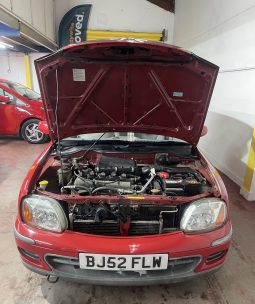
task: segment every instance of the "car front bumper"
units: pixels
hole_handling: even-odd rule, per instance
[[[55,279],[60,278],[81,283],[94,285],[123,286],[137,286],[165,284],[181,282],[187,280],[192,279],[212,273],[218,270],[222,265],[213,268],[202,272],[195,272],[193,268],[194,260],[191,259],[194,257],[187,257],[186,259],[187,265],[183,265],[183,272],[179,266],[179,270],[173,270],[178,267],[175,265],[177,259],[169,260],[169,269],[162,271],[149,271],[145,273],[137,272],[129,272],[125,271],[121,272],[111,271],[104,271],[82,270],[77,266],[75,267],[72,259],[70,264],[64,264],[62,267],[46,271],[30,265],[23,261],[24,265],[30,270],[41,275],[49,277],[54,281]],[[63,256],[49,256],[55,259],[63,259]],[[180,258],[181,263],[184,263],[185,259]],[[191,263],[187,260],[193,261]],[[77,264],[78,266],[78,258],[77,260]]]
[[[216,231],[201,234],[191,235],[187,235],[182,232],[142,237],[105,237],[73,232],[53,233],[29,227],[22,222],[17,218],[15,225],[15,236],[17,245],[24,265],[32,271],[46,276],[57,277],[89,284],[119,286],[131,286],[161,284],[173,283],[190,279],[216,271],[221,267],[225,259],[230,243],[231,235],[232,231],[230,222],[228,222],[221,228]],[[168,253],[169,257],[168,265],[168,269],[164,270],[138,271],[116,271],[94,270],[87,270],[79,268],[79,261],[78,256],[80,252],[108,254],[118,254],[122,255],[137,254]],[[214,246],[211,243],[222,239],[223,241]]]

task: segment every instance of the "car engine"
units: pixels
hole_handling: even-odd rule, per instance
[[[62,168],[58,169],[58,175],[59,183],[62,187],[62,193],[69,193],[83,196],[92,195],[116,195],[139,194],[164,195],[173,196],[183,195],[186,196],[199,194],[204,192],[208,186],[206,179],[200,173],[194,169],[189,167],[172,165],[177,161],[164,154],[156,155],[155,164],[149,165],[137,164],[135,160],[116,157],[102,156],[96,164],[90,162],[84,163],[80,162],[76,159],[72,159],[71,163],[65,163]]]

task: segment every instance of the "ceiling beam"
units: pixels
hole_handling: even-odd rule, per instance
[[[19,37],[13,37],[7,36],[9,37],[3,37],[2,35],[1,40],[3,41],[12,45],[13,45],[14,49],[9,49],[15,51],[26,50],[26,52],[47,52],[49,51],[45,48],[41,46],[34,44],[30,41],[23,39],[25,38]]]
[[[4,24],[20,32],[20,36],[23,40],[23,41],[27,40],[28,47],[30,47],[30,43],[34,44],[40,47],[43,47],[51,51],[55,51],[58,47],[56,43],[52,41],[40,33],[30,26],[25,23],[9,12],[2,6],[0,4],[0,21]]]
[[[173,13],[175,12],[175,0],[146,0],[164,9]]]

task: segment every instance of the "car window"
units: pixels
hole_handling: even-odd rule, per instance
[[[3,85],[7,87],[10,87],[8,83],[4,82],[0,82],[0,85]]]
[[[20,84],[13,83],[9,83],[9,87],[16,92],[22,96],[28,99],[29,100],[40,100],[41,98],[40,94]]]
[[[41,98],[40,94],[28,88],[23,85],[17,83],[5,82],[0,82],[0,85],[3,85],[13,90],[22,96],[30,100],[40,100]]]
[[[15,104],[16,99],[17,98],[2,88],[0,86],[0,96],[8,96],[10,100],[11,105],[12,104]]]

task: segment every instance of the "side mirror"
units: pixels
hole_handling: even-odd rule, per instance
[[[201,137],[205,136],[208,132],[208,130],[207,126],[204,125],[202,130],[201,134],[200,138]]]
[[[49,130],[48,125],[46,121],[40,121],[38,124],[38,130],[43,133],[48,135],[49,134]]]
[[[9,96],[0,96],[0,102],[4,103],[8,103],[10,100]]]

